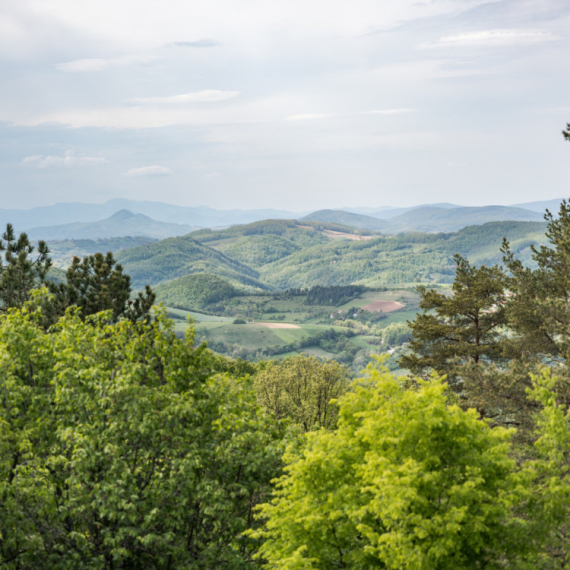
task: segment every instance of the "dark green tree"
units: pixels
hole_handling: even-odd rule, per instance
[[[21,233],[17,239],[12,225],[8,224],[0,242],[0,252],[4,252],[4,259],[0,259],[0,311],[5,312],[10,308],[21,307],[29,298],[31,290],[44,284],[51,264],[48,247],[43,240],[38,243],[37,252],[34,257],[35,248],[30,242],[26,233]]]
[[[58,285],[54,284],[49,287],[54,297],[48,304],[47,312],[52,320],[61,316],[68,307],[75,305],[81,309],[82,318],[103,311],[111,311],[112,319],[114,323],[120,318],[126,318],[132,321],[150,318],[150,311],[156,297],[151,288],[147,285],[144,293],[139,292],[136,298],[131,299],[131,285],[130,276],[123,272],[123,267],[114,260],[113,253],[109,252],[105,255],[101,253],[88,256],[82,259],[74,258],[66,274],[66,282]]]
[[[109,324],[110,316],[103,313],[82,320],[74,310],[65,315],[48,334],[43,328],[40,310],[28,306],[0,317],[0,567],[4,570],[115,570],[119,569],[200,570],[219,568],[241,570],[249,567],[257,542],[243,536],[243,531],[259,526],[252,516],[255,506],[269,493],[269,481],[280,474],[282,429],[257,407],[250,380],[213,375],[209,351],[197,346],[191,328],[185,340],[177,339],[172,324],[161,315],[149,323],[125,320]]]
[[[516,259],[508,241],[503,240],[504,263],[510,273],[509,288],[513,293],[508,303],[509,324],[517,334],[515,340],[518,353],[522,353],[540,358],[546,357],[565,360],[570,353],[570,203],[563,199],[557,218],[548,209],[544,217],[548,224],[546,235],[550,245],[537,247],[531,246],[533,259],[537,268],[525,267],[520,260]]]
[[[458,368],[469,362],[476,364],[487,361],[500,361],[504,358],[503,347],[504,327],[506,323],[505,301],[506,297],[506,279],[502,269],[496,266],[476,268],[460,255],[455,255],[456,275],[450,294],[446,294],[422,287],[417,288],[421,296],[420,307],[424,311],[408,324],[413,335],[410,345],[412,352],[403,356],[399,362],[400,366],[419,374],[434,370],[441,374],[447,374],[451,381],[458,376]]]
[[[565,139],[570,141],[570,123],[567,123],[566,128],[566,130],[563,130],[562,133]]]

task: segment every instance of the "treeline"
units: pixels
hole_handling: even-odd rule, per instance
[[[340,331],[331,328],[327,330],[313,334],[301,340],[281,345],[276,345],[263,348],[249,349],[243,346],[217,340],[208,340],[208,346],[217,353],[249,360],[259,360],[273,357],[313,347],[318,347],[330,353],[334,354],[339,362],[350,363],[359,349],[347,340],[357,334],[351,329]]]

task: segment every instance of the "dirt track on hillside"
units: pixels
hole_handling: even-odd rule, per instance
[[[395,311],[406,306],[401,303],[394,301],[375,301],[361,308],[365,310],[370,311],[381,311],[387,313]]]

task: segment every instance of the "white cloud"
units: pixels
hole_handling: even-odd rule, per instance
[[[225,91],[209,89],[196,92],[191,92],[177,95],[162,97],[130,98],[125,102],[136,104],[179,104],[205,102],[216,102],[226,100],[240,95],[240,91]]]
[[[52,166],[64,166],[68,167],[81,166],[90,166],[106,162],[106,158],[100,157],[76,156],[73,151],[66,151],[64,156],[55,156],[33,155],[26,157],[22,160],[22,164],[33,166],[40,168],[44,168]]]
[[[550,32],[542,30],[506,29],[491,29],[446,36],[439,39],[436,43],[428,44],[423,44],[419,47],[427,48],[444,47],[507,47],[541,43],[555,40],[558,38]]]
[[[285,118],[286,121],[300,121],[307,120],[320,119],[329,118],[334,115],[328,114],[295,114],[297,115],[292,115]]]
[[[221,173],[217,172],[212,172],[205,174],[205,177],[208,178],[218,178],[223,176]]]
[[[125,176],[134,177],[152,177],[167,176],[172,174],[172,170],[168,168],[157,165],[144,166],[146,167],[133,168],[129,170],[125,173],[124,172]]]
[[[147,64],[157,60],[159,58],[152,56],[125,56],[125,57],[106,59],[98,58],[73,60],[68,62],[56,64],[55,67],[60,71],[69,73],[101,71],[113,67],[125,67],[138,64]]]

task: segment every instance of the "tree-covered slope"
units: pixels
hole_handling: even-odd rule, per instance
[[[117,254],[117,261],[123,265],[126,271],[132,278],[134,287],[140,288],[147,284],[153,285],[195,273],[206,273],[223,277],[247,285],[258,288],[266,288],[259,280],[257,271],[208,246],[197,241],[189,236],[176,237],[122,251]]]
[[[214,275],[199,273],[181,277],[160,285],[155,288],[155,292],[157,296],[157,301],[164,303],[166,306],[191,310],[192,309],[203,309],[213,303],[223,302],[228,300],[243,293],[226,280]]]
[[[522,222],[495,222],[478,226],[468,227],[456,233],[440,234],[409,233],[396,236],[386,236],[364,241],[336,241],[320,246],[304,249],[284,259],[260,268],[261,280],[278,288],[304,287],[322,284],[331,285],[343,285],[358,283],[372,286],[420,281],[452,282],[454,272],[453,254],[458,253],[467,257],[477,264],[492,264],[501,262],[500,246],[504,235],[512,242],[517,256],[526,261],[529,257],[529,247],[531,243],[544,242],[545,224]]]
[[[257,268],[286,257],[307,247],[329,243],[330,237],[323,232],[328,231],[342,231],[351,233],[353,229],[335,224],[302,224],[293,220],[265,220],[251,224],[235,226],[222,230],[200,230],[191,234],[193,238],[222,252],[243,263]]]
[[[51,257],[55,266],[65,268],[69,266],[74,257],[78,257],[82,258],[88,255],[92,255],[99,252],[104,253],[110,252],[114,253],[121,250],[128,249],[141,245],[151,243],[158,240],[144,236],[126,236],[124,237],[97,239],[74,239],[48,242]]]

